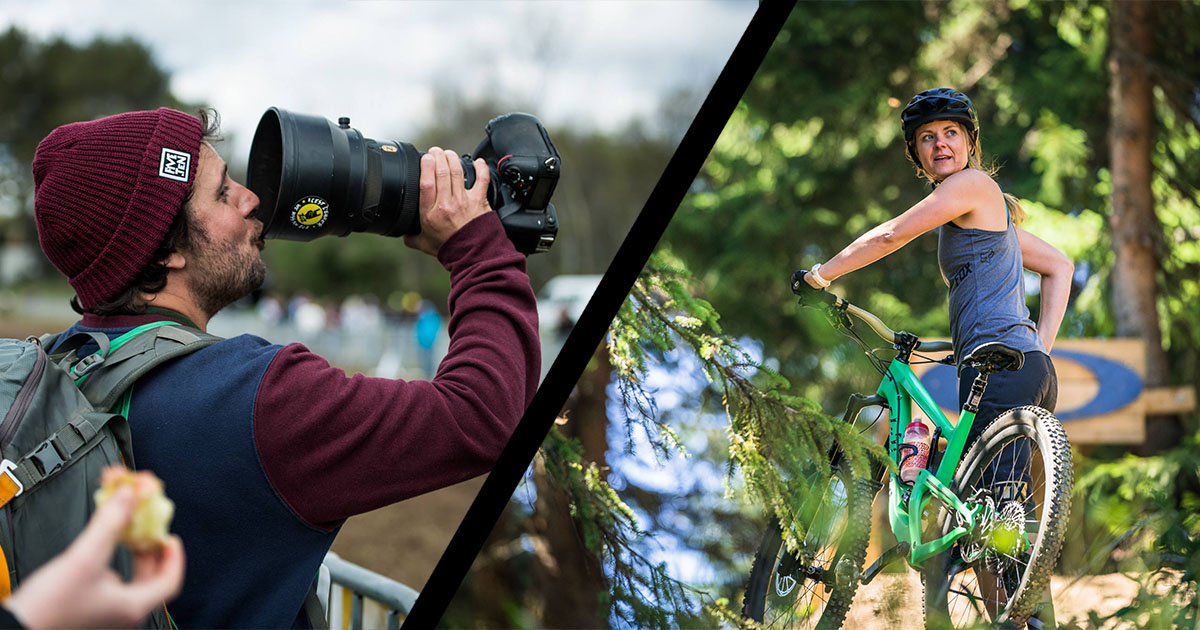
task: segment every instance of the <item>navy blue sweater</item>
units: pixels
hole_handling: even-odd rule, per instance
[[[222,341],[161,366],[134,384],[130,420],[137,467],[156,472],[177,509],[171,530],[183,540],[188,563],[182,595],[167,607],[180,627],[306,627],[302,602],[340,525],[349,517],[488,472],[532,397],[540,371],[536,310],[522,255],[514,250],[494,212],[469,223],[444,244],[437,257],[451,273],[449,350],[432,381],[401,381],[348,375],[298,343],[280,347],[248,334]],[[114,337],[140,324],[173,318],[160,313],[140,316],[101,317],[88,315],[66,332],[99,331]]]

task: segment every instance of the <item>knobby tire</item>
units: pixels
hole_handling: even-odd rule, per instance
[[[924,571],[927,629],[937,629],[970,627],[990,623],[1003,627],[1025,628],[1025,623],[1041,604],[1058,557],[1069,516],[1073,479],[1072,456],[1068,440],[1060,423],[1050,412],[1038,407],[1028,406],[1010,410],[993,421],[969,449],[953,479],[952,490],[964,501],[986,483],[982,478],[990,463],[1006,450],[1025,445],[1030,449],[1031,488],[1026,501],[1015,501],[1002,495],[994,501],[1002,505],[1014,502],[1013,511],[1024,516],[1025,541],[1003,546],[988,541],[1013,540],[1003,526],[1020,519],[1016,516],[1000,522],[990,536],[968,534],[945,553],[926,561]],[[948,532],[955,524],[955,515],[944,509],[939,520],[940,532]],[[962,556],[982,551],[983,558],[967,565]],[[990,598],[985,595],[990,591],[1010,594]]]

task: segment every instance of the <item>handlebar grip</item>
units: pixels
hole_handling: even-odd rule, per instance
[[[824,303],[830,305],[836,305],[838,300],[837,296],[824,289],[816,289],[803,280],[804,275],[809,270],[801,269],[793,273],[791,281],[791,288],[794,294],[798,296],[802,305],[814,307]]]
[[[916,350],[930,352],[953,351],[953,346],[951,341],[922,341],[916,346]]]
[[[791,281],[791,291],[798,296],[800,296],[811,289],[803,279],[804,275],[809,271],[805,269],[799,269],[792,274]]]

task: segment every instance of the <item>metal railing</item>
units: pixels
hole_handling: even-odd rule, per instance
[[[322,564],[318,578],[317,593],[326,614],[326,620],[331,629],[386,628],[390,630],[397,630],[418,596],[418,592],[410,587],[360,566],[342,559],[335,553],[329,552]]]

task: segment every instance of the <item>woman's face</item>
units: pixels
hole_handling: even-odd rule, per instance
[[[967,166],[970,153],[970,138],[958,121],[942,120],[927,123],[919,127],[914,137],[915,149],[925,171],[936,181],[940,182],[950,175],[961,170]]]

